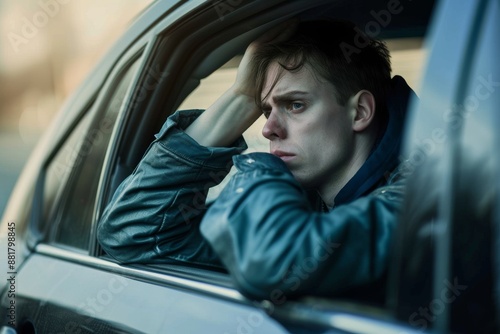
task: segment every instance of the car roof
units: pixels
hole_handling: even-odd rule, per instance
[[[435,5],[437,1],[433,0],[428,0],[410,1],[402,3],[398,0],[352,0],[348,1],[342,0],[335,0],[305,13],[304,17],[312,16],[317,17],[319,12],[323,18],[328,18],[349,20],[354,22],[369,35],[377,35],[375,37],[384,39],[397,38],[424,37],[427,31]]]

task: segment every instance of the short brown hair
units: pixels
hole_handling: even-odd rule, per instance
[[[363,89],[370,91],[375,98],[378,114],[385,114],[387,93],[390,86],[391,73],[390,54],[384,42],[367,37],[352,22],[319,20],[300,23],[294,36],[283,42],[263,46],[255,56],[256,76],[256,102],[260,106],[262,102],[261,96],[264,86],[267,71],[271,63],[278,62],[283,70],[292,72],[300,70],[306,63],[310,64],[315,73],[333,84],[336,89],[338,103],[344,106],[350,97]],[[281,75],[279,73],[273,86],[279,79]]]

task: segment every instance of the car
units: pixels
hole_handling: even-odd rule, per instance
[[[266,0],[157,0],[142,12],[68,100],[26,164],[7,205],[1,224],[4,279],[0,280],[0,333],[357,333],[497,333],[499,329],[500,184],[498,115],[500,76],[499,66],[500,4],[494,0],[387,0]],[[401,157],[409,174],[405,202],[392,249],[385,304],[375,306],[366,300],[308,297],[286,300],[250,300],[239,293],[226,272],[185,265],[119,264],[105,253],[97,242],[96,229],[100,216],[118,184],[132,172],[167,117],[178,109],[204,108],[233,81],[236,66],[247,44],[272,26],[297,15],[303,20],[325,17],[353,20],[369,34],[386,40],[415,37],[423,39],[428,53],[420,86],[419,99],[412,102]],[[268,150],[263,140],[252,127],[245,135],[251,150]],[[211,198],[218,196],[216,187],[210,193]]]

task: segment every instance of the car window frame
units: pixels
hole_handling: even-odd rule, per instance
[[[62,135],[58,138],[57,142],[44,160],[37,179],[33,201],[32,217],[30,221],[30,225],[32,232],[37,240],[35,244],[41,243],[52,244],[52,228],[49,223],[44,224],[41,220],[41,212],[43,212],[45,179],[47,170],[54,159],[63,147],[67,140],[73,133],[80,123],[85,117],[89,117],[89,123],[91,124],[103,113],[103,109],[107,107],[109,102],[109,98],[114,92],[119,83],[119,78],[123,71],[127,71],[132,62],[141,57],[139,67],[134,74],[126,93],[112,131],[107,150],[108,152],[111,144],[114,140],[116,128],[125,109],[132,96],[132,92],[144,61],[144,51],[148,44],[148,38],[142,38],[132,46],[122,55],[116,61],[96,92],[84,106],[78,111],[76,115]],[[90,254],[93,243],[93,230],[95,215],[94,216],[89,232],[90,238],[89,244],[86,250],[69,247],[75,252]],[[69,175],[63,182],[62,189],[63,194],[68,185]],[[53,247],[66,247],[53,242]],[[85,130],[83,136],[87,134]]]
[[[113,100],[119,98],[119,106],[116,112],[116,116],[112,122],[109,140],[102,144],[105,152],[102,154],[103,164],[99,166],[102,172],[105,158],[113,140],[113,132],[123,111],[128,105],[134,86],[134,81],[137,75],[141,60],[142,54],[142,49],[126,60],[117,64],[114,70],[108,78],[109,82],[105,84],[96,102],[96,110],[87,113],[84,117],[89,117],[89,123],[85,131],[84,139],[77,151],[77,155],[82,161],[73,167],[68,176],[61,194],[54,218],[51,222],[51,231],[49,232],[47,242],[63,248],[70,248],[76,251],[88,252],[92,236],[92,227],[95,223],[95,215],[91,214],[89,223],[84,223],[89,226],[85,230],[89,239],[85,248],[82,248],[62,242],[61,232],[62,226],[67,226],[67,222],[69,211],[71,207],[73,199],[69,201],[68,196],[77,189],[80,177],[87,162],[87,155],[91,154],[98,144],[98,140],[94,141],[93,133],[97,130],[96,126],[99,124],[99,132],[102,132],[103,121],[110,116],[108,114],[112,107]],[[95,185],[96,189],[96,197],[92,192],[90,202],[94,203],[93,208],[94,212],[98,188],[102,173],[98,173]],[[115,96],[127,75],[131,76],[126,83],[126,87],[122,96]],[[90,142],[90,153],[81,153],[86,142]]]
[[[43,194],[41,200],[44,205],[43,210],[45,211],[47,203],[46,204],[45,193],[49,171],[53,164],[57,164],[56,158],[65,149],[69,139],[74,136],[76,136],[75,144],[81,143],[80,144],[76,151],[79,151],[88,131],[92,121],[91,112],[95,105],[95,98],[91,106],[81,113],[70,129],[70,130],[64,140],[58,145],[58,149],[52,153],[53,158],[48,160],[45,168],[43,168]],[[45,232],[42,241],[48,243],[52,242],[55,227],[58,223],[54,223],[53,219],[57,221],[59,220],[60,203],[66,191],[72,175],[76,162],[80,156],[76,154],[69,163],[69,169],[65,171],[60,182],[57,190],[54,196],[53,202],[48,212],[46,217],[42,216],[40,224]],[[66,164],[65,168],[68,168]]]
[[[84,265],[106,270],[118,274],[145,280],[151,283],[177,287],[211,295],[220,298],[224,298],[235,302],[248,304],[268,311],[276,309],[266,301],[255,303],[250,301],[245,298],[234,289],[222,287],[211,283],[202,282],[174,275],[166,269],[166,273],[156,273],[145,266],[120,265],[111,259],[102,256],[101,250],[94,235],[91,239],[96,243],[89,250],[89,254],[80,255],[61,249],[56,249],[47,245],[39,245],[36,251],[63,259],[70,259]],[[118,141],[125,133],[130,133],[130,115],[133,110],[129,109],[120,116],[113,131],[111,142],[112,146],[108,148],[98,188],[96,209],[93,222],[97,221],[106,203],[106,190],[111,181],[111,168],[117,159]],[[332,315],[336,302],[332,301],[325,310],[315,310],[308,302],[289,302],[288,306],[280,307],[280,311],[272,316],[288,321],[292,320],[308,325],[332,326]],[[159,92],[166,87],[159,84],[147,105],[148,109],[145,113],[152,112],[153,106],[167,106],[158,113],[163,120],[174,111],[180,103],[194,87],[188,85],[189,76],[185,75],[178,76],[183,83],[182,87],[172,90],[172,94],[180,97],[162,103],[158,103],[161,99]],[[145,67],[151,64],[152,55],[160,41],[165,41],[159,37],[168,23],[166,18],[162,23],[158,24],[149,35],[153,34],[144,57],[144,61],[138,72],[142,74]],[[167,49],[162,56],[169,57],[179,57],[178,40],[171,39],[167,41]],[[188,64],[173,72],[173,76],[183,70],[189,73],[194,71],[196,66]],[[144,77],[138,74],[136,85],[140,86]],[[224,19],[229,21],[238,19],[229,14]],[[146,131],[152,134],[159,129],[151,127]],[[338,308],[342,311],[334,316],[342,316],[344,303]],[[269,22],[267,17],[262,17],[260,22]],[[351,315],[351,320],[360,319]],[[141,136],[145,132],[140,132],[135,136]],[[379,320],[373,319],[373,326]],[[253,13],[248,13],[246,17],[250,17]],[[96,225],[91,229],[95,233]],[[135,149],[136,154],[142,150]],[[173,26],[167,30],[175,30]],[[232,31],[236,36],[240,33]],[[294,15],[292,10],[289,17]],[[281,17],[282,21],[288,17]],[[143,136],[150,139],[152,136]],[[241,27],[245,23],[239,23]],[[407,333],[413,333],[409,329]],[[271,21],[269,25],[275,23]],[[383,325],[382,320],[379,324]]]

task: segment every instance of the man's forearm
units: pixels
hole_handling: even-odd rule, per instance
[[[226,92],[184,131],[202,146],[213,147],[229,146],[261,115],[255,104],[253,97],[238,93],[232,88]]]
[[[255,81],[256,73],[255,64],[253,63],[254,57],[260,46],[270,43],[274,43],[288,39],[294,33],[299,19],[293,19],[280,24],[261,36],[248,46],[238,68],[236,80],[232,87],[227,91],[193,123],[184,131],[201,145],[214,147],[221,146],[229,146],[251,125],[260,117],[261,111],[255,103],[255,96],[260,93],[255,91],[257,83]]]
[[[231,157],[240,153],[247,148],[241,139],[231,148],[212,148],[199,146],[182,130],[200,114],[200,110],[184,110],[170,116],[132,174],[123,181],[108,204],[99,222],[97,234],[100,243],[106,253],[120,262],[131,263],[163,263],[181,257],[188,262],[218,265],[219,261],[208,245],[204,244],[197,225],[206,209],[205,200],[209,187],[218,184],[227,174],[231,166]]]

